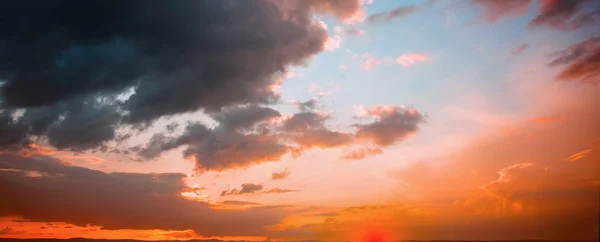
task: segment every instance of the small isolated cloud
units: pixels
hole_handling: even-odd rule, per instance
[[[365,59],[364,63],[363,68],[368,71],[373,69],[373,68],[381,63],[382,62],[378,59],[370,57],[369,57]]]
[[[347,29],[343,32],[347,35],[352,36],[362,36],[366,35],[366,31],[365,30],[354,27],[352,27]]]
[[[245,201],[231,200],[226,200],[221,203],[225,205],[240,206],[246,206],[261,205],[261,203]]]
[[[221,196],[228,196],[237,195],[250,194],[263,190],[263,186],[259,184],[247,183],[245,183],[241,185],[242,189],[230,189],[222,191]]]
[[[259,194],[257,193],[266,194],[270,194],[277,193],[275,194],[283,193],[300,192],[300,190],[289,189],[277,188],[273,188],[265,191],[263,186],[259,184],[247,183],[241,184],[242,188],[240,189],[230,189],[222,191],[221,196],[231,196],[248,194]]]
[[[425,122],[425,116],[415,109],[398,106],[390,105],[388,106],[378,106],[371,109],[365,107],[362,111],[365,115],[372,116],[376,118],[374,122],[367,124],[357,124],[353,126],[357,128],[356,136],[361,139],[369,140],[379,146],[388,146],[396,143],[404,139],[415,132],[419,129],[419,125]]]
[[[300,111],[305,112],[313,110],[317,107],[317,101],[319,101],[315,98],[312,98],[308,100],[303,102],[301,101],[293,101],[293,103],[292,104],[296,106]]]
[[[525,44],[522,44],[511,52],[511,55],[514,56],[518,55],[522,53],[527,49],[528,49],[529,45],[527,43],[523,43]]]
[[[343,70],[348,70],[348,67],[346,65],[342,64],[338,66],[338,69]]]
[[[280,172],[278,172],[272,173],[272,180],[282,180],[286,178],[290,175],[291,175],[291,170],[289,168],[285,168],[284,171]]]
[[[565,159],[567,161],[573,162],[581,159],[585,157],[592,151],[591,149],[587,149],[580,152],[574,154],[570,156]]]
[[[429,59],[427,55],[420,53],[406,53],[408,54],[403,54],[399,56],[396,60],[400,65],[407,67],[411,66],[418,63],[426,61]]]
[[[274,188],[272,189],[270,189],[264,192],[265,194],[269,194],[276,193],[276,194],[285,193],[300,192],[300,190],[290,189]]]
[[[375,0],[360,0],[360,4],[363,5],[368,5],[373,4]]]
[[[373,156],[384,153],[383,152],[383,150],[377,147],[365,147],[367,148],[362,148],[355,150],[349,151],[351,152],[345,153],[342,157],[343,159],[352,160],[361,160],[371,156]]]

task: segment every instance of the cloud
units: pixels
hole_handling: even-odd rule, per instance
[[[385,23],[395,19],[407,16],[422,10],[426,7],[432,4],[435,1],[427,1],[426,3],[419,5],[412,5],[399,7],[389,11],[385,12],[378,13],[368,16],[367,21],[372,24]]]
[[[286,178],[291,175],[291,170],[288,168],[287,168],[283,170],[285,171],[272,173],[272,180],[282,180]]]
[[[539,12],[535,18],[529,22],[529,27],[535,28],[543,26],[553,29],[566,30],[575,30],[587,25],[592,25],[595,23],[595,19],[600,12],[600,10],[596,10],[586,13],[582,12],[584,3],[588,2],[588,0],[574,0],[570,1],[552,0],[545,0],[538,2]]]
[[[12,236],[16,235],[25,234],[28,232],[26,231],[16,230],[12,228],[8,227],[4,227],[6,228],[0,230],[0,236]]]
[[[354,160],[361,160],[371,156],[373,156],[384,153],[382,152],[384,151],[377,147],[365,147],[367,148],[362,148],[350,151],[342,156],[343,159]]]
[[[255,205],[261,205],[260,203],[244,201],[232,200],[228,200],[221,202],[226,205],[242,206]]]
[[[518,55],[522,53],[527,49],[528,49],[529,45],[526,43],[523,44],[518,47],[519,48],[514,49],[511,53],[512,56],[514,56]]]
[[[299,112],[283,122],[283,128],[291,138],[290,139],[304,148],[310,148],[314,147],[325,148],[330,148],[348,144],[352,139],[352,135],[347,133],[333,131],[325,127],[325,122],[328,118],[328,116],[314,112]]]
[[[295,101],[292,103],[298,107],[300,111],[305,112],[313,110],[317,107],[317,101],[319,101],[315,98],[312,98],[308,100],[303,102],[299,101]]]
[[[202,109],[208,112],[219,112],[224,107],[246,104],[272,104],[278,100],[280,94],[274,88],[289,66],[304,64],[309,58],[322,51],[327,38],[327,32],[312,19],[315,12],[347,20],[362,10],[358,1],[310,1],[306,3],[261,1],[206,1],[198,2],[147,4],[136,0],[128,2],[113,1],[83,5],[77,1],[49,2],[41,4],[17,3],[3,6],[3,17],[12,19],[13,25],[2,28],[0,57],[13,60],[11,64],[0,67],[3,84],[0,88],[0,107],[4,114],[13,113],[18,109],[24,110],[24,115],[17,121],[2,121],[0,129],[12,135],[1,140],[2,147],[26,145],[31,137],[47,138],[50,144],[60,149],[79,151],[97,148],[120,137],[115,130],[125,125],[146,127],[158,118]],[[64,13],[81,13],[92,21],[81,21],[80,16]],[[56,33],[51,36],[39,33]],[[140,6],[144,6],[144,11],[138,11]]]
[[[503,18],[521,16],[526,14],[531,1],[529,0],[505,1],[496,1],[478,0],[474,0],[473,3],[482,7],[483,11],[482,17],[489,22],[496,22]]]
[[[61,161],[50,157],[37,155],[27,157],[15,154],[3,153],[0,157],[0,196],[12,198],[0,200],[0,216],[20,216],[33,222],[62,222],[84,227],[88,225],[99,226],[106,230],[123,229],[135,229],[192,230],[203,236],[253,236],[268,233],[265,226],[279,223],[284,217],[283,211],[275,208],[268,209],[259,207],[233,211],[211,209],[209,204],[185,198],[180,194],[190,189],[184,184],[186,175],[177,173],[107,173],[75,166],[63,165]],[[25,171],[34,171],[45,175],[34,177],[27,176]]]
[[[406,53],[408,54],[403,54],[396,58],[396,61],[401,65],[407,67],[411,66],[418,63],[426,61],[429,59],[427,55],[420,53]]]
[[[587,149],[580,152],[574,154],[570,156],[565,159],[567,161],[573,162],[581,159],[585,157],[592,151],[591,149]]]
[[[248,129],[260,122],[265,121],[269,119],[281,116],[279,112],[269,107],[265,107],[257,105],[249,105],[245,106],[239,106],[229,107],[225,108],[219,112],[210,115],[219,122],[219,126],[226,129]]]
[[[348,67],[346,65],[342,64],[337,67],[341,70],[348,70]]]
[[[228,196],[237,195],[250,194],[263,190],[263,186],[259,184],[245,183],[241,185],[243,187],[240,189],[231,189],[222,191],[221,196]]]
[[[357,128],[356,136],[360,139],[364,139],[372,141],[375,144],[381,146],[388,146],[396,143],[404,139],[409,135],[417,131],[419,127],[425,120],[425,116],[415,109],[413,108],[407,108],[400,106],[378,106],[371,109],[368,108],[363,111],[368,115],[375,117],[375,121],[368,124],[356,124],[353,126]]]
[[[263,190],[263,186],[258,184],[246,183],[242,185],[242,189],[231,189],[225,190],[221,192],[221,196],[231,196],[249,194],[259,194],[257,193],[266,194],[273,194],[273,193],[277,194],[295,192],[300,192],[300,190],[286,189],[278,188],[274,188],[267,190]]]
[[[354,28],[356,27],[352,27],[347,29],[343,32],[347,35],[352,36],[362,36],[366,35],[366,31],[362,29]]]
[[[559,80],[566,81],[570,81],[574,80],[584,82],[595,84],[600,83],[600,37],[594,37],[574,45],[565,50],[554,53],[551,55],[556,58],[552,62],[547,65],[554,66],[566,65],[566,67],[560,71],[556,77]]]
[[[271,188],[273,189],[270,189],[263,192],[267,194],[272,193],[279,194],[283,193],[300,192],[300,190],[290,189],[275,188]]]
[[[336,35],[332,37],[331,36],[327,38],[327,40],[325,43],[324,48],[328,51],[332,52],[339,48],[340,48],[342,40],[340,35]]]

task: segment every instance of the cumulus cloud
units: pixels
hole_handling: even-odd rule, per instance
[[[224,108],[222,111],[215,113],[211,115],[215,120],[219,122],[220,127],[227,129],[247,129],[252,128],[252,126],[260,122],[273,118],[281,116],[279,112],[269,107],[265,107],[256,105],[249,105],[245,106],[237,106]]]
[[[325,122],[329,117],[326,115],[314,112],[299,112],[283,122],[283,128],[295,143],[299,144],[302,148],[313,148],[311,147],[328,148],[335,147],[347,144],[351,141],[352,136],[351,134],[330,130],[325,126]]]
[[[396,58],[396,62],[401,65],[407,67],[411,66],[418,63],[426,61],[429,59],[427,55],[420,53],[405,53],[407,54],[403,54]]]
[[[600,37],[594,37],[574,45],[565,50],[554,53],[551,56],[555,58],[552,62],[547,65],[554,66],[567,65],[557,74],[557,79],[560,80],[567,81],[574,80],[596,84],[600,82]]]
[[[11,20],[11,24],[2,24],[0,58],[12,60],[10,65],[0,65],[0,73],[3,83],[0,87],[0,107],[6,115],[24,107],[25,113],[20,120],[7,122],[3,119],[1,128],[12,136],[2,138],[2,147],[23,144],[33,136],[49,139],[50,144],[58,148],[79,151],[100,147],[120,136],[114,130],[123,125],[148,125],[158,118],[202,109],[208,112],[219,112],[224,107],[246,104],[270,104],[277,101],[280,94],[273,88],[289,66],[303,64],[312,56],[323,50],[327,37],[326,31],[313,20],[314,12],[345,20],[352,18],[362,10],[358,1],[285,1],[191,1],[148,4],[137,0],[125,2],[113,0],[84,5],[77,1],[33,3],[26,1],[4,5],[0,13]],[[80,21],[84,15],[89,21]]]
[[[284,217],[283,211],[275,208],[268,209],[259,207],[233,211],[211,209],[209,203],[184,198],[181,193],[190,189],[184,183],[185,175],[178,173],[107,173],[75,166],[64,165],[60,160],[41,155],[25,156],[3,152],[0,157],[0,196],[13,198],[0,200],[0,216],[21,216],[33,222],[62,222],[84,227],[88,225],[100,226],[107,230],[118,229],[148,229],[181,230],[191,229],[200,235],[205,236],[263,235],[267,232],[265,226],[279,223]],[[30,172],[36,172],[43,175],[33,177],[26,175]]]
[[[369,140],[375,144],[381,146],[388,146],[396,143],[404,139],[419,129],[419,125],[425,121],[425,116],[415,109],[398,106],[378,106],[374,108],[367,108],[363,110],[364,114],[375,117],[375,121],[367,124],[356,124],[353,126],[357,128],[356,138]]]
[[[282,180],[286,178],[291,175],[291,170],[288,168],[287,168],[283,170],[285,171],[272,173],[272,180]]]

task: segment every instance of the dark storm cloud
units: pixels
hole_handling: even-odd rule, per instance
[[[115,130],[120,118],[117,112],[116,107],[108,105],[103,105],[94,101],[86,101],[70,106],[63,115],[63,119],[49,126],[46,134],[50,145],[60,149],[67,149],[77,151],[91,149],[100,146],[106,142],[116,138],[116,134]]]
[[[30,143],[28,136],[28,127],[19,122],[14,120],[13,116],[14,112],[10,111],[4,111],[0,113],[0,150],[11,149],[17,149]]]
[[[366,109],[367,114],[377,117],[374,122],[367,124],[358,124],[354,125],[357,129],[356,136],[360,139],[365,139],[369,140],[375,144],[381,146],[388,146],[396,143],[404,139],[409,135],[415,132],[419,129],[419,125],[425,121],[424,115],[414,109],[395,106],[380,106],[373,109]]]
[[[49,157],[39,156],[29,157],[4,153],[0,157],[0,197],[11,197],[11,199],[0,199],[0,216],[17,215],[34,222],[62,222],[82,226],[92,225],[101,226],[105,229],[149,229],[182,230],[192,229],[199,235],[210,236],[261,235],[267,233],[265,226],[277,224],[285,217],[281,209],[269,209],[259,207],[233,211],[211,209],[209,204],[183,198],[180,194],[187,189],[184,182],[185,175],[178,173],[109,173],[73,166],[65,166],[58,160]]]
[[[28,125],[26,134],[15,130],[14,123],[3,120],[1,130],[11,130],[11,143],[18,143],[32,136],[46,138],[59,149],[83,150],[97,147],[117,137],[114,130],[118,125],[129,124],[146,126],[159,117],[204,109],[211,113],[219,112],[222,107],[249,103],[258,104],[274,103],[279,97],[271,88],[277,78],[283,76],[287,66],[303,64],[309,58],[322,50],[328,34],[321,26],[313,23],[313,13],[317,12],[343,19],[350,17],[361,8],[357,1],[240,1],[218,0],[196,1],[191,0],[146,2],[139,0],[125,1],[113,0],[85,3],[74,0],[41,2],[25,0],[3,3],[0,14],[6,21],[0,22],[0,71],[0,111],[11,112],[17,108],[27,108],[18,125]],[[111,98],[110,102],[82,107],[72,104],[102,97]],[[122,93],[129,93],[118,100],[113,98]],[[1,141],[8,144],[8,136]]]

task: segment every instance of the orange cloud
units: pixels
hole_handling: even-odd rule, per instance
[[[367,157],[378,155],[383,153],[383,150],[377,147],[365,147],[367,148],[362,148],[355,150],[353,150],[347,153],[342,156],[343,159],[354,160],[359,160],[363,159]]]

